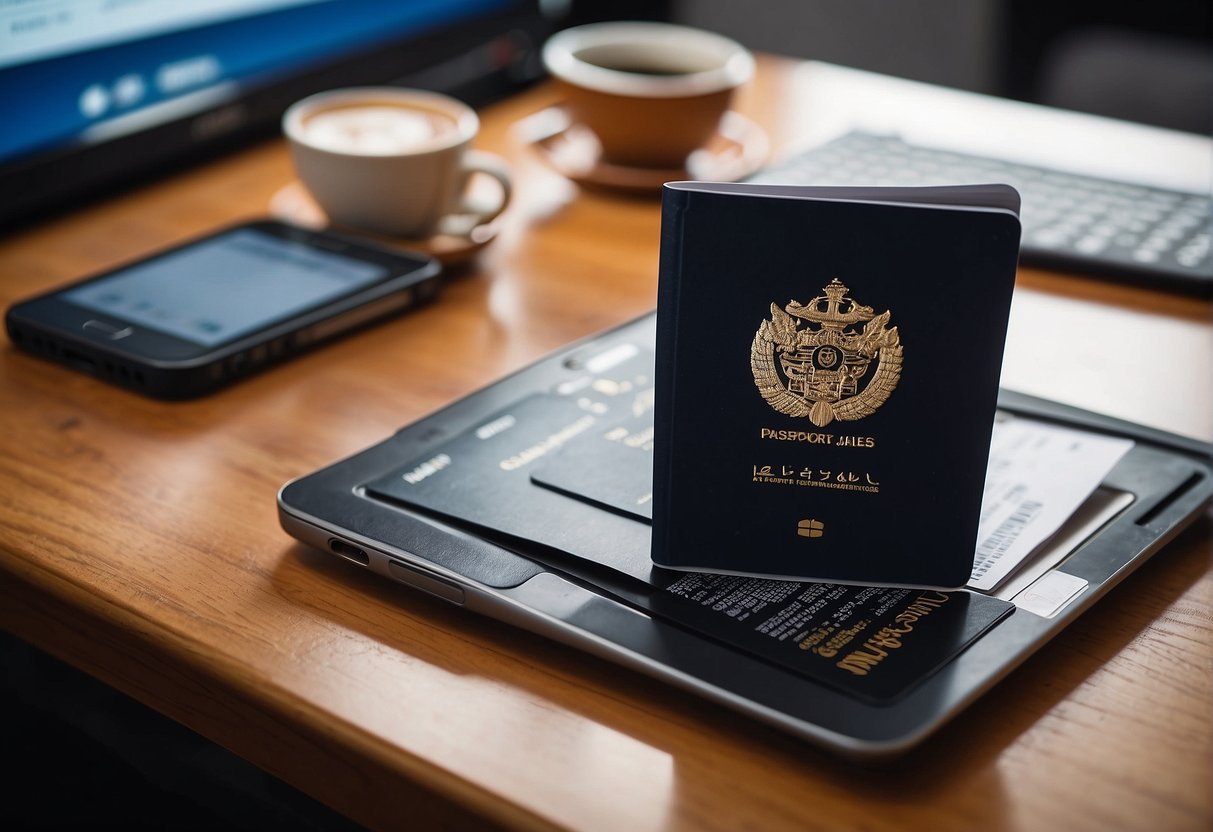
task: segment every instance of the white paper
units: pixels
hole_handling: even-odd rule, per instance
[[[1079,508],[1134,443],[1130,440],[1060,427],[1025,419],[1011,419],[995,423],[978,532],[978,543],[969,588],[990,591],[1009,576]]]

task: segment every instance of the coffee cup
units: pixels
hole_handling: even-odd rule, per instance
[[[716,133],[737,88],[752,78],[755,65],[751,52],[727,37],[696,28],[655,22],[626,21],[587,24],[559,31],[544,42],[543,63],[560,90],[570,119],[593,133],[601,145],[602,161],[616,165],[647,168],[680,168],[694,150],[706,144]]]
[[[502,158],[470,148],[479,130],[479,118],[469,106],[451,97],[431,92],[389,87],[365,87],[328,91],[305,98],[286,109],[282,123],[298,177],[332,224],[410,239],[427,239],[439,234],[465,235],[502,213],[512,193],[509,173]],[[471,180],[481,174],[496,182],[496,199],[483,200]]]

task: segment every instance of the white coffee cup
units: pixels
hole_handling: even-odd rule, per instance
[[[543,63],[561,90],[570,118],[597,135],[605,162],[637,167],[676,167],[684,164],[691,152],[704,145],[715,134],[737,88],[752,79],[756,65],[752,53],[736,41],[706,30],[672,24],[640,21],[590,23],[560,31],[545,41]]]
[[[499,215],[510,201],[511,185],[507,166],[500,157],[470,148],[479,128],[478,116],[469,106],[453,98],[432,92],[389,87],[360,87],[323,92],[298,101],[285,112],[282,122],[298,177],[333,224],[412,239],[427,239],[437,234],[466,234]],[[471,179],[481,173],[498,183],[498,197],[482,205],[471,197]]]

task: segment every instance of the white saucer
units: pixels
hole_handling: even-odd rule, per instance
[[[525,139],[551,167],[574,182],[590,188],[644,195],[656,195],[665,182],[683,180],[718,181],[738,181],[757,171],[767,159],[768,141],[765,133],[759,125],[738,113],[730,111],[722,120],[720,130],[706,146],[692,153],[684,166],[672,168],[647,168],[618,165],[602,161],[599,140],[588,128],[571,122],[566,111],[561,106],[554,106],[526,118],[518,126]]]
[[[498,226],[492,222],[480,225],[458,234],[440,233],[428,239],[413,239],[369,232],[359,229],[345,229],[339,225],[330,223],[326,215],[300,182],[296,181],[285,186],[272,196],[269,203],[269,213],[276,218],[307,228],[325,228],[331,226],[336,230],[347,230],[353,234],[370,238],[387,245],[403,248],[432,256],[447,268],[466,264],[498,235]]]

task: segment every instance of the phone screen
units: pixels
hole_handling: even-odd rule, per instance
[[[61,296],[75,305],[208,347],[230,341],[320,304],[381,280],[389,273],[386,266],[316,249],[306,244],[249,229],[238,229],[119,271],[64,292]]]

